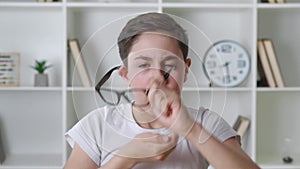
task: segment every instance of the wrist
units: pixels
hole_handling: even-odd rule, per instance
[[[199,137],[202,129],[202,126],[196,122],[194,122],[194,123],[187,134],[186,137],[187,140],[192,142],[194,143],[199,141]]]
[[[134,159],[121,156],[117,156],[117,155],[113,157],[111,161],[112,162],[111,165],[112,163],[111,167],[108,168],[121,169],[130,169],[136,165],[136,161]]]
[[[209,133],[203,128],[201,124],[195,122],[195,123],[191,129],[191,131],[187,134],[186,139],[196,145],[200,144],[198,143],[202,144],[209,140],[209,139],[214,136],[213,135]]]
[[[174,132],[181,136],[186,137],[191,133],[193,129],[195,124],[196,124],[196,121],[190,117],[188,110],[186,107],[186,106],[183,105],[181,109],[180,115],[177,122],[175,122],[174,129],[173,133]]]

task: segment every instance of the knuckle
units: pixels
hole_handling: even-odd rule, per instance
[[[159,161],[163,161],[165,159],[163,155],[159,155],[155,157],[155,160]]]

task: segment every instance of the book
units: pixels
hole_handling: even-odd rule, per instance
[[[250,125],[250,119],[244,116],[239,115],[236,120],[233,126],[233,128],[241,137],[242,138],[243,138],[248,129]]]
[[[5,155],[4,148],[2,140],[1,131],[0,132],[0,164],[2,164],[5,159]]]
[[[17,86],[21,85],[20,84],[20,53],[16,52],[0,52],[0,87]]]
[[[77,39],[71,39],[67,41],[74,60],[75,66],[78,72],[83,86],[86,87],[91,87],[91,81],[89,77],[83,57],[80,51],[80,47],[79,43]]]
[[[264,74],[267,81],[269,87],[276,87],[276,86],[273,74],[271,70],[270,64],[269,61],[264,44],[263,40],[258,40],[258,54],[259,58],[258,62],[261,62],[258,64],[261,64],[263,71]]]
[[[263,40],[266,51],[269,61],[272,73],[273,73],[274,78],[276,85],[276,87],[283,87],[285,86],[283,80],[283,79],[280,68],[278,62],[277,56],[276,55],[274,46],[272,40],[266,39],[264,40]]]
[[[257,86],[260,87],[268,87],[268,83],[264,72],[262,66],[261,61],[260,63],[259,58],[256,59],[258,60],[257,64]],[[258,54],[256,55],[259,57]]]

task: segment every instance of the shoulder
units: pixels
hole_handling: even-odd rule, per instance
[[[188,107],[188,111],[190,116],[195,120],[198,122],[201,122],[203,118],[204,115],[210,113],[209,109],[207,109],[203,107],[199,107],[199,109],[195,109],[195,108]]]
[[[208,109],[203,107],[199,107],[199,109],[189,108],[188,109],[190,116],[195,119],[195,120],[203,125],[209,124],[213,124],[220,121],[221,120],[223,120],[223,118],[217,113]]]
[[[121,105],[113,106],[105,106],[94,110],[89,113],[78,122],[82,127],[89,128],[93,131],[99,132],[101,132],[96,130],[102,130],[106,125],[110,125],[121,124],[125,121],[123,120],[129,119],[131,114],[131,104],[119,104]]]
[[[202,125],[203,128],[214,136],[222,142],[223,142],[231,137],[236,136],[237,136],[237,134],[233,129],[227,122],[228,121],[224,120],[222,116],[215,112],[210,110],[203,107],[201,107],[198,109],[199,110],[190,108],[188,109],[191,116],[197,122]]]
[[[129,104],[119,104],[121,105],[113,106],[105,106],[94,110],[89,113],[84,117],[80,120],[80,123],[87,123],[92,126],[96,125],[97,124],[103,124],[102,122],[104,121],[109,122],[114,119],[118,119],[121,117],[128,116],[129,113],[127,112],[131,111],[131,105]]]
[[[90,142],[101,141],[102,135],[103,135],[103,131],[108,128],[105,126],[113,126],[116,124],[123,124],[119,122],[119,121],[125,118],[120,117],[124,114],[126,114],[122,112],[127,112],[127,110],[131,107],[127,105],[120,105],[116,106],[105,106],[94,110],[89,113],[81,119],[66,133],[66,138],[68,139],[72,139],[70,143],[72,145],[73,145],[72,140],[74,140],[78,143],[84,142],[82,141],[84,140]]]

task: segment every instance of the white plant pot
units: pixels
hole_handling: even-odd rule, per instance
[[[46,74],[35,74],[34,85],[35,86],[48,86],[48,75]]]

